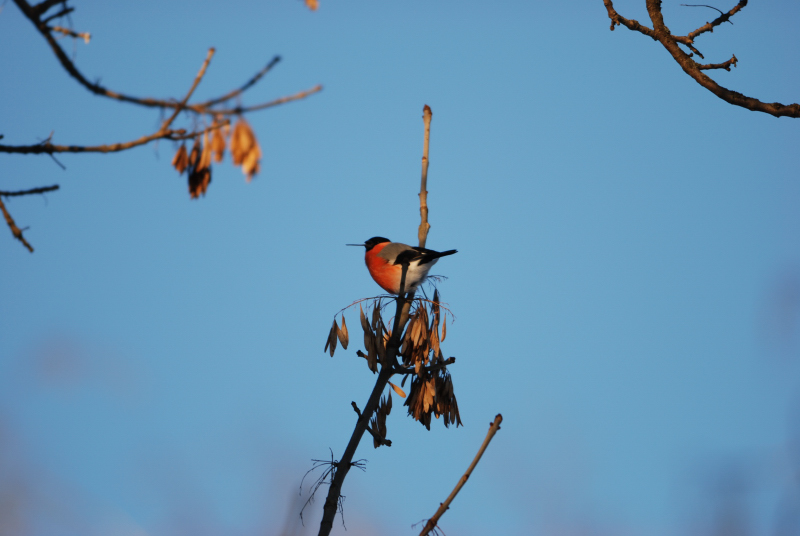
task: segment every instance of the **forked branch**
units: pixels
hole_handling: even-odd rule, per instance
[[[242,86],[223,95],[203,102],[190,105],[182,104],[172,99],[145,98],[114,91],[98,83],[90,82],[67,55],[52,32],[65,33],[60,29],[47,25],[52,20],[71,13],[75,8],[66,7],[66,0],[60,0],[53,2],[45,2],[32,6],[25,0],[12,0],[45,39],[59,62],[68,74],[93,94],[146,107],[177,110],[184,109],[199,115],[229,115],[258,110],[300,99],[322,90],[320,85],[287,97],[248,107],[236,107],[218,110],[215,106],[239,96],[255,84],[281,60],[277,55],[262,69]],[[65,7],[60,11],[43,19],[42,17],[51,7],[61,4]],[[88,34],[76,33],[77,36],[85,38]]]
[[[763,112],[778,117],[787,117],[800,118],[800,104],[767,103],[726,88],[720,85],[703,72],[704,70],[723,69],[730,71],[730,67],[736,65],[737,61],[735,56],[723,63],[699,64],[693,59],[693,55],[703,57],[694,45],[694,39],[705,32],[712,32],[715,27],[729,21],[731,17],[747,5],[748,0],[740,0],[737,5],[714,20],[702,26],[685,36],[672,35],[664,22],[661,7],[661,0],[646,0],[646,7],[652,23],[652,28],[641,25],[637,21],[626,19],[614,9],[612,0],[603,0],[611,23],[611,31],[617,25],[622,25],[660,42],[682,69],[699,84],[721,99],[731,104],[753,111]],[[693,54],[688,54],[681,49],[679,45],[683,45],[691,50]]]

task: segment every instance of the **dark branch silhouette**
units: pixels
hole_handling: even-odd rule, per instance
[[[216,163],[222,160],[226,144],[225,139],[232,116],[237,116],[302,99],[322,90],[321,84],[297,93],[254,105],[229,104],[257,83],[280,62],[280,56],[275,56],[259,71],[239,87],[217,97],[198,103],[189,103],[190,98],[203,78],[214,52],[213,48],[209,50],[206,58],[186,95],[181,100],[137,97],[110,89],[88,79],[64,51],[55,34],[83,40],[89,44],[90,34],[50,23],[73,12],[74,8],[68,6],[68,0],[45,0],[33,5],[26,0],[13,0],[15,4],[47,42],[60,64],[69,75],[87,90],[96,95],[145,107],[168,111],[167,117],[157,131],[129,141],[89,146],[76,144],[62,145],[52,143],[52,133],[45,141],[35,144],[0,144],[0,153],[21,154],[48,154],[63,169],[63,165],[55,159],[54,153],[111,153],[135,148],[162,139],[180,141],[193,139],[198,150],[191,166],[181,166],[180,173],[188,168],[190,197],[195,198],[204,193],[211,179],[210,148],[212,144]],[[248,180],[258,172],[261,153],[252,131],[240,119],[229,144],[234,157],[234,165],[241,166]],[[2,207],[6,222],[15,237],[32,252],[33,250],[4,207]],[[192,129],[170,128],[182,111],[193,117]],[[208,136],[213,133],[213,143],[209,144]],[[53,14],[47,15],[53,9]]]
[[[694,55],[704,58],[694,43],[695,38],[707,32],[713,32],[714,28],[726,22],[730,22],[730,18],[746,6],[749,0],[740,0],[737,5],[727,12],[721,12],[720,16],[684,36],[673,36],[665,24],[661,10],[661,0],[646,0],[646,7],[652,23],[652,28],[642,25],[638,21],[626,19],[615,10],[612,0],[603,0],[611,23],[611,30],[620,25],[643,34],[659,42],[672,56],[685,72],[699,84],[721,99],[729,103],[749,110],[762,112],[778,117],[800,118],[800,104],[767,103],[726,88],[720,85],[703,72],[704,70],[723,69],[730,71],[730,65],[736,66],[737,60],[735,56],[726,62],[714,64],[699,64],[693,59]],[[687,55],[679,45],[685,45],[692,53]]]

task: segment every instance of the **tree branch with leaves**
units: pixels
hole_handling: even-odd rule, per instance
[[[248,181],[260,170],[261,151],[254,133],[242,116],[246,114],[303,99],[320,91],[321,85],[286,96],[253,105],[243,105],[237,101],[246,91],[254,86],[280,62],[280,56],[275,56],[260,70],[242,85],[217,97],[194,103],[189,102],[195,90],[204,77],[215,51],[211,48],[191,86],[182,99],[139,97],[113,90],[88,79],[66,53],[58,41],[57,36],[79,39],[89,44],[91,34],[51,23],[69,16],[76,9],[68,5],[69,0],[44,0],[36,5],[24,0],[13,0],[15,4],[46,41],[62,67],[77,83],[95,95],[147,108],[155,108],[168,115],[156,131],[132,140],[98,145],[54,144],[52,132],[44,141],[34,144],[0,145],[0,153],[17,154],[46,154],[52,157],[58,153],[110,153],[128,150],[160,140],[183,142],[173,160],[173,166],[182,174],[187,173],[190,197],[195,198],[205,194],[211,179],[211,161],[222,162],[226,148],[230,148],[234,165],[241,167]],[[4,205],[2,211],[14,237],[19,240],[33,253],[33,248],[25,239]],[[181,113],[188,118],[189,126],[185,128],[172,128]],[[185,145],[188,140],[193,142],[190,151]],[[14,195],[33,195],[19,192]],[[235,121],[234,128],[229,127]]]
[[[328,469],[317,483],[315,490],[323,483],[330,484],[318,535],[327,536],[332,529],[336,513],[341,511],[343,497],[341,493],[344,481],[351,467],[362,467],[362,461],[352,461],[365,432],[372,436],[374,447],[391,446],[392,442],[387,437],[386,419],[392,408],[391,391],[384,396],[387,386],[404,399],[410,415],[430,430],[431,417],[442,418],[446,428],[451,424],[462,425],[450,375],[446,367],[456,361],[454,357],[444,358],[440,344],[446,338],[446,322],[448,310],[440,303],[438,289],[431,300],[415,297],[415,291],[405,292],[408,264],[403,264],[400,287],[397,298],[376,297],[365,313],[359,301],[350,306],[359,305],[360,322],[364,335],[364,352],[359,350],[356,354],[365,359],[369,370],[378,375],[373,389],[362,411],[354,402],[350,403],[357,415],[355,428],[340,460],[331,460]],[[433,114],[426,104],[423,117],[425,128],[420,196],[421,222],[418,233],[420,247],[424,247],[429,229],[427,199],[427,177],[430,122]],[[349,334],[343,314],[341,328],[335,318],[325,348],[332,357],[339,342],[345,350],[349,343]],[[394,320],[384,322],[383,311],[394,302]],[[390,381],[395,374],[404,377],[398,386]],[[411,379],[407,398],[402,387]]]

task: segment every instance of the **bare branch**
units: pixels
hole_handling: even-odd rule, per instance
[[[42,24],[47,24],[53,20],[67,15],[75,10],[75,8],[69,7],[70,8],[65,8],[58,12],[42,20]]]
[[[6,222],[14,237],[18,240],[32,253],[34,252],[34,248],[27,241],[24,237],[22,230],[19,229],[15,223],[15,222],[3,203],[1,196],[0,199],[0,209],[2,212]]]
[[[661,9],[661,0],[646,0],[647,10],[653,24],[653,30],[642,31],[634,21],[628,21],[614,10],[612,0],[603,0],[612,23],[612,31],[615,25],[622,24],[631,29],[647,35],[660,42],[685,72],[699,84],[721,99],[729,103],[749,110],[762,112],[778,117],[787,117],[800,118],[800,104],[766,103],[721,86],[701,71],[712,69],[727,69],[736,63],[735,55],[727,63],[700,65],[679,47],[679,43],[687,46],[699,56],[704,57],[692,45],[694,37],[723,23],[747,4],[747,0],[742,0],[731,10],[687,36],[673,36],[665,25]]]
[[[449,507],[455,497],[467,481],[494,436],[499,429],[502,421],[502,415],[498,414],[490,425],[487,435],[474,459],[449,496],[440,506],[432,518],[430,518],[421,532],[419,536],[426,536],[435,529],[438,521]]]
[[[204,61],[191,87],[183,99],[175,109],[173,113],[161,126],[160,131],[166,131],[170,125],[182,110],[185,108],[186,104],[203,77],[212,57],[213,57],[215,51],[214,47],[210,48]]]
[[[427,177],[429,161],[430,126],[432,117],[432,109],[426,104],[423,109],[424,133],[424,141],[422,161],[422,165],[421,184],[419,196],[420,202],[420,210],[421,222],[418,231],[419,246],[424,248],[426,244],[427,234],[430,228],[428,221],[427,193]]]
[[[209,100],[199,104],[198,106],[207,107],[226,101],[239,95],[251,87],[261,79],[266,74],[281,60],[280,56],[275,56],[268,64],[249,80],[239,88],[217,98]]]
[[[729,19],[735,14],[746,6],[749,0],[740,0],[739,3],[728,12],[724,13],[720,10],[720,16],[715,20],[700,27],[687,35],[688,38],[693,41],[698,36],[706,32],[713,32],[713,28],[725,22],[730,22]],[[704,6],[708,8],[712,6]]]
[[[61,3],[66,4],[66,0],[45,0],[35,5],[31,8],[39,15],[43,14],[57,4]]]
[[[262,104],[246,107],[238,107],[230,109],[213,110],[209,111],[202,111],[202,106],[187,106],[187,109],[193,110],[202,113],[207,113],[223,115],[229,115],[240,114],[260,110],[294,101],[303,99],[320,91],[324,88],[321,84],[310,89],[299,92],[293,95],[279,98]]]
[[[701,70],[722,69],[729,71],[731,66],[736,67],[738,61],[735,55],[730,59],[725,62],[716,64],[705,64],[697,65],[697,68]]]
[[[622,24],[632,31],[637,31],[656,40],[653,30],[647,27],[642,25],[636,20],[630,20],[618,14],[614,8],[612,0],[604,0],[604,4],[607,10],[609,18],[611,19],[611,24],[610,29],[613,31],[616,25]]]
[[[70,29],[59,26],[54,26],[49,28],[51,32],[52,31],[60,33],[64,35],[82,39],[87,45],[90,41],[92,35],[88,32],[76,32]]]
[[[159,139],[182,140],[191,139],[229,124],[227,119],[204,129],[187,133],[184,129],[161,131],[128,142],[95,146],[57,145],[50,143],[49,139],[42,143],[25,146],[12,146],[0,144],[0,152],[24,154],[49,154],[65,152],[77,153],[90,152],[104,153],[117,152],[140,146]]]
[[[30,195],[41,194],[48,192],[57,190],[60,188],[59,185],[52,185],[54,186],[40,187],[26,190],[18,191],[0,191],[0,197],[9,197]]]
[[[226,115],[237,114],[264,109],[280,104],[304,98],[321,90],[321,85],[310,90],[264,103],[259,105],[223,110],[213,110],[213,106],[239,95],[253,85],[277,63],[278,58],[273,58],[268,65],[241,87],[224,95],[199,104],[182,106],[173,100],[136,97],[113,91],[97,83],[90,82],[69,58],[52,34],[52,28],[45,24],[54,18],[71,12],[73,8],[68,8],[57,14],[42,21],[40,17],[43,12],[32,6],[25,0],[12,0],[33,24],[46,40],[64,69],[79,83],[94,94],[147,107],[152,107],[166,109],[185,109],[198,114],[213,115]]]

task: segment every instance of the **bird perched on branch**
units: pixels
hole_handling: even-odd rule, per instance
[[[430,269],[437,261],[441,257],[454,254],[458,250],[451,250],[439,252],[419,247],[414,247],[400,243],[395,243],[384,237],[372,237],[363,244],[346,244],[350,246],[362,246],[366,247],[365,262],[370,274],[377,284],[391,294],[399,294],[403,268],[407,266],[406,276],[404,284],[404,292],[416,291],[418,287],[426,278]]]

